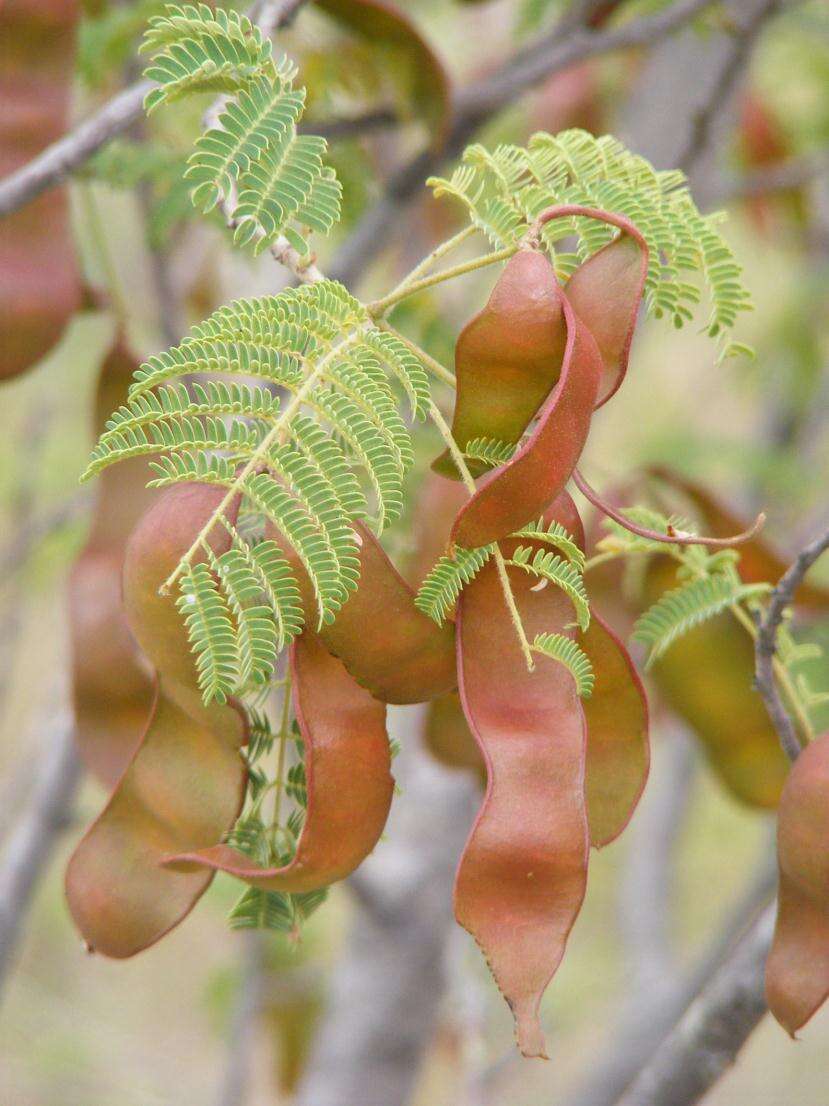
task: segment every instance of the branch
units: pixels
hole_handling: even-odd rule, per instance
[[[772,907],[766,910],[735,953],[686,1012],[626,1094],[619,1101],[617,1106],[692,1106],[707,1092],[734,1059],[766,1011],[764,992],[764,967],[772,937],[775,911]],[[829,547],[829,529],[803,549],[771,593],[765,616],[760,620],[755,648],[756,682],[783,747],[792,761],[800,754],[800,743],[774,683],[773,670],[777,630],[808,570]]]
[[[26,810],[10,838],[0,861],[0,989],[10,969],[13,955],[20,935],[21,924],[40,876],[50,858],[55,842],[68,823],[68,815],[80,775],[80,765],[75,748],[73,725],[68,721],[49,746],[42,773],[29,799]]]
[[[477,126],[528,88],[573,63],[609,51],[648,44],[673,32],[711,4],[714,0],[682,0],[663,13],[641,19],[607,32],[590,32],[576,25],[562,38],[558,29],[528,50],[521,52],[491,76],[460,92],[449,140],[441,152],[427,151],[417,157],[390,181],[389,196],[401,202],[413,195],[433,169],[455,153]],[[79,126],[0,183],[0,217],[19,208],[75,170],[112,139],[130,127],[141,114],[144,96],[154,85],[143,80],[126,89]],[[271,30],[287,25],[306,0],[287,0],[267,6],[273,20]]]
[[[764,836],[761,845],[761,857],[756,871],[728,913],[720,929],[706,946],[691,969],[679,979],[663,981],[657,985],[634,1006],[629,1005],[618,1021],[606,1034],[607,1047],[598,1046],[594,1053],[599,1058],[582,1085],[565,1100],[567,1106],[612,1106],[646,1064],[692,1002],[711,981],[726,958],[762,908],[768,904],[776,889],[777,873],[772,842]]]
[[[775,909],[769,906],[710,983],[689,1007],[676,1027],[616,1106],[692,1106],[706,1093],[733,1062],[745,1041],[767,1011],[764,993],[764,967],[773,932]]]
[[[826,174],[829,169],[829,149],[825,148],[810,154],[792,158],[775,165],[763,167],[719,182],[711,197],[712,204],[719,206],[735,201],[760,197],[801,187]]]
[[[217,1100],[217,1106],[240,1106],[248,1099],[252,1055],[255,1041],[255,1027],[262,1008],[267,966],[265,935],[261,930],[244,931],[241,937],[243,947],[241,951],[240,977],[228,1034],[226,1063]]]
[[[713,130],[718,115],[729,102],[746,71],[756,42],[766,22],[781,11],[788,0],[762,0],[758,5],[741,16],[736,6],[732,9],[738,22],[729,32],[732,36],[731,47],[723,58],[718,76],[709,91],[708,97],[695,114],[687,145],[676,165],[688,176],[707,152],[712,143]]]
[[[804,548],[770,593],[769,602],[765,615],[759,622],[755,650],[755,683],[786,753],[792,761],[799,755],[801,744],[793,723],[779,693],[773,674],[773,667],[776,650],[776,636],[784,617],[786,609],[792,605],[797,590],[809,569],[829,547],[829,529]]]

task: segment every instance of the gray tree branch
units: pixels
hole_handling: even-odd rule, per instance
[[[542,79],[578,61],[609,51],[652,43],[671,33],[712,4],[714,0],[681,0],[662,13],[634,21],[620,28],[604,32],[589,32],[575,25],[565,37],[556,31],[516,57],[486,79],[476,83],[459,94],[450,138],[442,152],[426,152],[395,176],[389,186],[390,195],[400,200],[410,197],[433,168],[452,155],[480,123]],[[124,90],[72,131],[0,183],[0,217],[14,211],[73,172],[113,138],[127,130],[141,114],[143,99],[153,84],[143,80]],[[292,19],[304,0],[283,0],[282,4],[271,5],[269,11],[277,13],[270,29],[281,27]]]
[[[691,1106],[699,1101],[734,1061],[741,1048],[766,1011],[764,992],[764,966],[773,933],[775,910],[771,905],[763,913],[729,959],[689,1007],[674,1029],[628,1090],[618,1101],[618,1106]]]
[[[40,877],[50,859],[55,842],[68,824],[68,815],[80,775],[80,765],[74,744],[74,731],[71,720],[67,720],[54,735],[53,743],[49,745],[47,757],[22,817],[8,839],[0,861],[0,990],[10,969],[20,935],[21,925]]]

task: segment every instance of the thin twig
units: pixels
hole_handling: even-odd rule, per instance
[[[710,198],[713,205],[722,205],[735,201],[775,194],[803,186],[829,172],[829,149],[824,149],[810,154],[792,158],[774,165],[762,167],[722,181],[712,191]]]
[[[804,548],[771,592],[764,617],[759,621],[755,649],[755,683],[786,753],[792,761],[798,756],[801,746],[795,727],[779,693],[774,675],[774,663],[776,651],[776,637],[787,608],[794,602],[795,594],[809,569],[829,547],[829,528],[824,533]]]

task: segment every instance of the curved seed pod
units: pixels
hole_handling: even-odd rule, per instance
[[[162,599],[157,591],[219,503],[223,490],[203,485],[175,486],[161,496],[137,525],[126,552],[124,571],[124,605],[132,632],[162,675],[144,736],[105,808],[79,844],[67,868],[66,889],[71,913],[90,947],[112,957],[128,957],[154,943],[184,918],[210,883],[211,873],[199,872],[182,877],[159,866],[164,854],[207,846],[223,836],[234,824],[244,800],[246,772],[239,750],[247,737],[244,715],[233,706],[203,706],[183,624],[172,599]],[[223,529],[210,539],[217,554],[227,547],[229,537]]]
[[[565,292],[576,313],[587,326],[597,343],[604,365],[596,406],[601,407],[620,388],[626,373],[631,345],[648,272],[649,254],[647,243],[632,223],[623,233],[588,259],[575,270],[566,285]]]
[[[317,636],[306,631],[292,646],[294,710],[304,741],[308,801],[305,821],[294,858],[285,867],[265,869],[230,846],[219,844],[207,849],[180,851],[164,860],[168,870],[186,871],[221,870],[260,888],[298,893],[310,891],[344,878],[358,866],[372,850],[382,834],[390,807],[394,782],[390,772],[390,753],[385,727],[385,708],[350,677],[342,663],[329,654]]]
[[[4,219],[0,247],[0,380],[17,376],[39,361],[56,342],[70,316],[80,307],[80,278],[74,258],[66,189],[52,189]],[[73,67],[74,27],[78,17],[78,4],[73,0],[45,3],[41,0],[6,0],[0,7],[0,146],[0,177],[11,173],[64,133],[68,117]]]
[[[365,37],[370,45],[383,49],[386,68],[400,85],[404,95],[424,116],[432,132],[434,148],[440,149],[446,141],[451,113],[451,88],[448,73],[432,47],[409,17],[388,0],[315,0],[316,6],[354,32]],[[393,54],[393,63],[389,64],[388,53]]]
[[[829,831],[829,733],[809,744],[796,760],[783,790],[778,816],[778,858],[780,877],[776,929],[766,968],[766,996],[771,1013],[793,1037],[829,997]]]
[[[728,789],[741,801],[756,807],[771,809],[777,806],[789,766],[761,699],[754,689],[754,653],[752,639],[727,611],[682,635],[653,666],[653,675],[658,689],[673,710],[688,722],[701,741],[711,765]],[[664,591],[677,586],[674,563],[665,557],[655,557],[648,570],[646,584],[646,603],[654,602]]]
[[[146,458],[139,458],[108,469],[101,476],[89,539],[70,574],[68,594],[76,742],[84,762],[105,785],[112,787],[123,772],[134,751],[153,700],[152,672],[136,645],[126,621],[121,600],[121,579],[125,544],[140,514],[147,508],[156,494],[146,488]],[[101,367],[95,403],[95,431],[100,434],[110,413],[124,402],[137,362],[122,342],[118,340]]]
[[[99,818],[93,823],[73,854],[66,873],[66,893],[73,918],[91,950],[116,958],[127,958],[153,944],[185,918],[211,882],[212,872],[202,870],[183,875],[159,866],[166,854],[209,844],[230,830],[242,806],[245,787],[245,770],[237,749],[245,735],[239,716],[234,714],[236,741],[230,741],[220,727],[213,728],[193,718],[166,694],[163,682],[159,686],[151,717],[139,748]]]
[[[583,704],[587,729],[586,791],[591,844],[598,848],[615,840],[628,824],[643,792],[649,772],[648,709],[645,692],[628,652],[607,624],[592,609],[589,629],[581,632],[577,640],[593,666],[595,682],[592,694]]]
[[[521,250],[508,260],[483,310],[468,323],[457,340],[455,363],[457,389],[452,434],[462,451],[474,438],[489,438],[516,444],[560,376],[567,334],[555,273],[547,256],[536,250]],[[432,465],[435,472],[456,479],[460,477],[447,450]],[[475,476],[487,470],[485,466],[470,459],[469,466]]]
[[[723,504],[705,488],[673,471],[661,466],[652,468],[648,471],[670,487],[676,489],[691,502],[699,514],[706,532],[718,537],[736,533],[744,528],[745,521]],[[737,568],[741,578],[745,583],[777,582],[789,566],[789,560],[780,557],[761,536],[757,536],[739,546],[740,559]],[[829,606],[829,589],[803,582],[798,589],[795,598],[798,607],[815,610],[826,610]]]
[[[467,720],[483,754],[488,774],[487,793],[461,859],[455,886],[455,911],[458,922],[471,933],[483,951],[497,983],[514,1013],[519,1048],[527,1056],[545,1056],[545,1046],[537,1014],[541,997],[559,962],[585,892],[589,840],[584,793],[585,721],[574,683],[566,669],[550,658],[540,657],[532,674],[527,669],[503,601],[495,565],[491,560],[461,594],[457,619],[460,694]],[[531,594],[531,582],[514,578],[513,583],[517,603],[530,638],[539,631],[561,631],[573,620],[573,608],[560,590],[551,586]]]
[[[413,591],[396,570],[374,534],[360,523],[354,523],[360,544],[360,577],[358,589],[351,594],[333,622],[322,627],[318,633],[329,652],[341,659],[354,679],[384,703],[406,704],[425,702],[456,687],[454,629],[449,623],[439,627],[415,607]],[[269,528],[269,536],[278,541],[289,559],[299,581],[304,610],[314,611],[314,600],[310,582],[295,553],[273,530]]]
[[[476,493],[459,512],[451,534],[451,544],[474,549],[500,539],[539,517],[547,506],[564,488],[578,460],[587,438],[603,365],[595,340],[576,315],[563,292],[558,289],[567,329],[567,341],[560,378],[540,410],[536,425],[510,461],[482,478]]]

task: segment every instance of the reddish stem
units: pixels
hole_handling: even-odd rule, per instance
[[[763,526],[766,516],[761,512],[750,528],[736,535],[720,538],[701,536],[674,530],[671,526],[667,534],[644,527],[638,526],[602,499],[587,482],[577,468],[572,475],[574,483],[587,500],[603,513],[627,530],[641,537],[666,544],[699,545],[714,548],[725,548],[744,543],[754,537]]]

